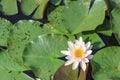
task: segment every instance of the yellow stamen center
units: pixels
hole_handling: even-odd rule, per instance
[[[73,54],[75,58],[82,58],[84,56],[84,52],[82,48],[76,48],[73,50]]]

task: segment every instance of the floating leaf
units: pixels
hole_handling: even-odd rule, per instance
[[[17,14],[18,13],[17,4],[17,0],[0,0],[0,5],[1,7],[0,11],[4,12],[5,14],[10,15]],[[9,5],[9,6],[8,7],[8,5]]]
[[[68,32],[65,27],[60,24],[62,24],[61,21],[62,18],[60,13],[62,13],[62,10],[65,8],[63,6],[59,6],[59,7],[54,10],[56,11],[52,11],[48,17],[48,18],[50,21],[51,22],[47,25],[50,25],[53,29],[57,29],[57,31],[61,32],[67,34],[65,33],[69,33]]]
[[[23,13],[25,13],[27,15],[33,14],[32,13],[38,5],[40,1],[38,0],[39,1],[35,0],[21,0],[21,5]]]
[[[83,1],[84,0],[79,0],[77,1],[73,1],[70,3],[69,1],[69,4],[64,6],[60,6],[52,12],[50,13],[49,17],[48,17],[51,22],[50,23],[54,25],[56,24],[56,26],[63,27],[64,27],[70,32],[73,34],[79,33],[79,32],[83,31],[94,30],[98,25],[102,24],[102,23],[104,19],[106,7],[104,0],[95,0],[95,1],[90,10],[89,11],[90,3],[91,0]]]
[[[45,13],[44,14],[48,1],[50,0],[41,0],[41,2],[39,2],[39,6],[36,11],[34,15],[33,14],[33,18],[40,18],[40,19],[44,17]]]
[[[39,1],[35,0],[21,0],[21,5],[23,13],[25,13],[27,15],[33,14],[32,13],[38,5],[38,3],[41,1],[37,0]]]
[[[120,7],[115,8],[112,12],[112,16],[113,16],[112,20],[113,26],[113,32],[119,44],[120,44],[120,21],[119,23],[120,19]]]
[[[50,80],[50,79],[56,71],[58,68],[59,67],[63,64],[63,61],[62,61],[57,58],[62,56],[63,55],[59,52],[62,50],[66,49],[67,47],[67,39],[65,37],[58,35],[50,34],[52,35],[41,35],[34,41],[30,43],[32,44],[29,44],[25,50],[23,57],[25,65],[31,67],[31,68],[36,75],[37,76],[42,79],[49,80]]]
[[[39,32],[42,34],[51,34],[53,32],[50,26],[49,26],[45,24],[41,27],[40,28],[41,31]]]
[[[22,65],[20,65],[11,58],[8,52],[9,51],[4,51],[0,52],[0,72],[2,70],[15,71],[23,71],[27,69],[28,68],[26,68]],[[1,80],[1,76],[0,78]]]
[[[120,61],[119,63],[120,59],[119,57],[120,55],[120,47],[116,47],[115,46],[111,47],[108,47],[101,50],[96,53],[93,58],[91,63],[92,63],[93,76],[94,80],[102,80],[100,79],[105,80],[120,80]]]
[[[10,22],[4,19],[0,18],[0,46],[7,46],[7,37],[8,39],[10,29],[12,25]]]
[[[9,46],[8,47],[8,51],[10,55],[17,63],[22,64],[23,63],[22,56],[24,49],[28,43],[35,39],[37,36],[41,34],[40,32],[40,28],[39,27],[40,23],[35,21],[30,20],[30,21],[25,20],[23,21],[19,21],[19,22],[15,24],[10,33],[10,37],[8,38],[8,42]]]
[[[36,9],[35,13],[33,15],[34,18],[39,18],[37,19],[41,18],[39,19],[43,18],[44,13],[46,6],[48,2],[48,0],[21,0],[21,5],[23,13],[27,15],[31,15],[34,11]]]
[[[21,72],[10,71],[4,70],[0,70],[0,79],[3,80],[35,80],[31,78],[25,74]]]

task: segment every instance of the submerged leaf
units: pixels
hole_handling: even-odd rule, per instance
[[[54,76],[54,79],[52,80],[78,80],[78,70],[76,69],[77,70],[72,70],[71,66],[72,68],[71,64],[70,66],[64,66],[64,65],[60,67],[57,71]]]
[[[55,5],[59,5],[62,0],[50,0],[51,3]]]
[[[105,19],[103,24],[97,27],[96,30],[97,33],[100,33],[107,36],[112,36],[112,26],[109,20]]]

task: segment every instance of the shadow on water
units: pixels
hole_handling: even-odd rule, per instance
[[[36,79],[36,77],[34,73],[30,70],[26,70],[28,71],[23,71],[23,72],[34,79]]]
[[[2,11],[2,5],[0,5],[0,11]]]
[[[26,15],[22,12],[21,5],[21,4],[18,0],[17,3],[18,13],[13,15],[7,15],[3,13],[5,12],[2,12],[2,5],[0,5],[0,17],[3,18],[7,19],[8,20],[12,23],[14,24],[15,23],[19,21],[20,20],[33,20],[38,21],[44,23],[48,22],[47,19],[36,19],[32,18],[36,11],[38,7],[36,7],[30,15]]]

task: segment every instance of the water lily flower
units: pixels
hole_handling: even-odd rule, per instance
[[[68,60],[65,62],[65,66],[73,64],[72,67],[73,71],[74,70],[80,65],[83,71],[87,70],[86,69],[86,63],[90,62],[89,61],[89,58],[90,60],[93,56],[92,54],[91,56],[92,50],[91,49],[92,47],[91,42],[87,42],[85,45],[85,41],[84,43],[81,36],[79,39],[74,42],[76,43],[71,42],[73,41],[68,41],[68,48],[69,46],[68,50],[64,50],[60,52],[63,54],[68,56],[64,57]]]

